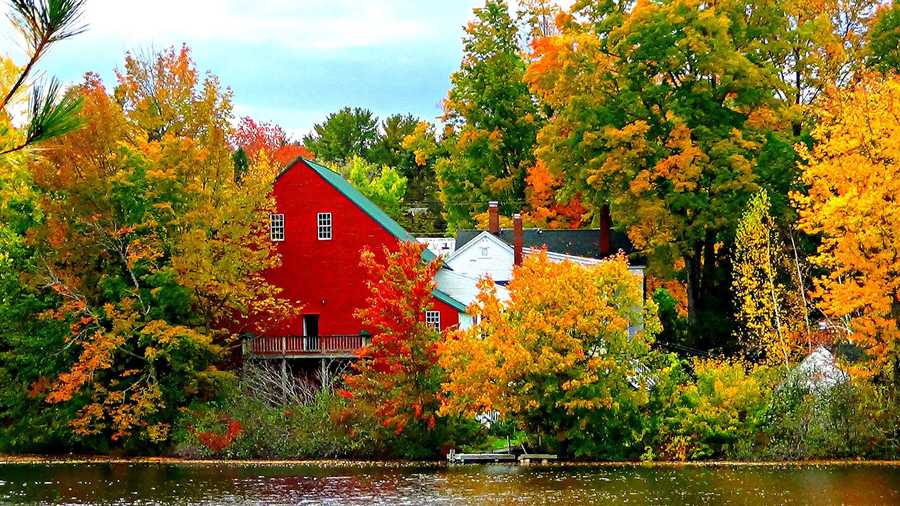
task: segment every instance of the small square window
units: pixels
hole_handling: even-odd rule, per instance
[[[329,212],[321,212],[317,214],[317,228],[318,240],[332,240],[332,214]]]
[[[284,241],[285,237],[285,229],[284,214],[270,214],[270,239],[277,242]]]
[[[425,311],[425,321],[427,325],[433,328],[438,331],[441,331],[440,311]]]

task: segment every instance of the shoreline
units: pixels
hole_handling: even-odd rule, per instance
[[[296,460],[286,459],[190,459],[174,457],[122,457],[79,455],[65,456],[17,455],[0,455],[0,465],[122,464],[198,466],[263,466],[268,467],[293,466],[342,467],[380,467],[384,468],[397,467],[447,467],[452,466],[445,461],[418,461],[315,459]],[[667,468],[690,467],[782,467],[852,466],[900,467],[900,460],[828,459],[823,460],[773,461],[702,461],[686,462],[664,461],[645,462],[635,461],[562,461],[543,464],[529,464],[522,467],[650,467]],[[456,466],[494,465],[496,464],[452,464]],[[498,465],[520,465],[513,463],[502,463]]]

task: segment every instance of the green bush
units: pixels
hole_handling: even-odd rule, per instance
[[[650,411],[644,418],[644,429],[647,436],[642,459],[689,460],[724,459],[755,460],[789,460],[847,458],[897,458],[900,454],[900,405],[891,386],[874,384],[864,380],[849,381],[832,387],[811,390],[804,381],[786,381],[784,370],[746,364],[739,361],[697,360],[692,363],[693,377],[688,376],[677,365],[657,370]]]
[[[764,367],[751,368],[739,361],[695,360],[693,364],[694,379],[679,386],[673,396],[659,427],[657,436],[658,454],[663,458],[672,460],[733,459],[748,459],[752,457],[764,424],[769,399],[768,394],[775,383],[775,374],[771,369]]]
[[[193,458],[215,458],[238,459],[263,458],[326,458],[369,457],[376,453],[370,431],[361,430],[357,427],[352,433],[335,421],[333,414],[342,407],[344,401],[333,393],[322,390],[311,403],[274,407],[254,398],[237,394],[220,401],[196,405],[186,410],[179,419],[174,436],[176,443],[174,451],[176,455]]]
[[[799,385],[786,385],[774,393],[766,418],[767,447],[761,453],[762,457],[770,459],[814,459],[859,457],[874,458],[897,458],[900,453],[900,409],[891,387],[873,384],[867,381],[859,380],[840,384],[826,390],[812,391]]]

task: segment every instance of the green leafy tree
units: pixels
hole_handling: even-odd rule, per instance
[[[325,162],[341,165],[345,163],[354,155],[366,158],[379,139],[378,124],[378,119],[370,110],[357,107],[344,107],[339,111],[329,114],[323,122],[315,124],[312,132],[303,137],[303,144],[315,154],[316,159]]]
[[[354,156],[349,159],[348,163],[341,168],[341,173],[362,193],[396,220],[401,220],[403,212],[403,202],[407,187],[407,179],[401,175],[396,169],[386,166],[377,166],[358,156]]]
[[[894,0],[891,6],[885,6],[879,12],[869,33],[868,45],[866,49],[866,64],[871,67],[884,72],[900,72],[900,1]]]
[[[437,161],[436,170],[448,225],[452,229],[474,225],[473,214],[486,209],[488,200],[499,200],[509,214],[524,204],[526,172],[534,162],[533,149],[541,115],[523,79],[526,66],[520,47],[520,31],[505,0],[488,0],[483,7],[474,9],[475,20],[468,24],[463,42],[464,52],[460,68],[451,77],[451,87],[445,100],[443,120],[450,126],[443,139],[450,156]]]
[[[434,157],[426,158],[422,164],[418,164],[415,150],[407,147],[406,139],[417,135],[417,130],[422,121],[411,115],[393,114],[382,121],[379,139],[368,155],[367,160],[375,164],[395,168],[407,182],[406,192],[403,202],[409,213],[403,216],[401,222],[408,230],[418,233],[435,233],[442,232],[445,225],[441,215],[442,208],[437,194],[438,190],[434,169]],[[430,125],[427,121],[423,124]]]
[[[415,160],[414,154],[404,148],[403,143],[404,139],[413,133],[420,120],[410,114],[394,114],[381,121],[378,138],[366,157],[371,162],[401,169],[405,177],[414,176]]]

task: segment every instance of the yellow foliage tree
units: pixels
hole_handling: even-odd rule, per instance
[[[472,415],[485,412],[497,412],[516,421],[533,437],[539,438],[559,451],[583,455],[603,455],[612,448],[625,448],[634,436],[628,421],[639,407],[647,403],[647,391],[639,385],[645,380],[640,358],[647,356],[653,335],[660,330],[654,307],[643,301],[640,280],[629,271],[626,259],[618,257],[589,268],[567,262],[555,263],[542,254],[530,256],[516,270],[509,286],[510,300],[506,304],[499,299],[490,281],[483,282],[481,292],[471,311],[481,316],[479,323],[469,329],[450,334],[440,348],[440,365],[446,369],[448,380],[443,386],[444,400],[441,413]]]
[[[797,349],[795,336],[803,334],[805,317],[801,284],[797,279],[785,252],[776,227],[770,214],[770,202],[766,191],[763,190],[750,199],[736,230],[732,282],[738,327],[736,333],[748,356],[755,361],[761,359],[788,366]]]
[[[900,330],[897,323],[900,318],[900,180],[897,176],[900,153],[900,79],[895,75],[866,74],[851,88],[830,90],[820,105],[817,126],[812,134],[817,143],[812,149],[797,147],[805,160],[802,177],[809,190],[805,195],[793,195],[800,212],[799,228],[822,239],[814,262],[828,273],[816,279],[815,296],[819,307],[848,340],[863,348],[872,360],[871,372],[890,374],[884,367],[892,364],[894,381],[900,383]]]

